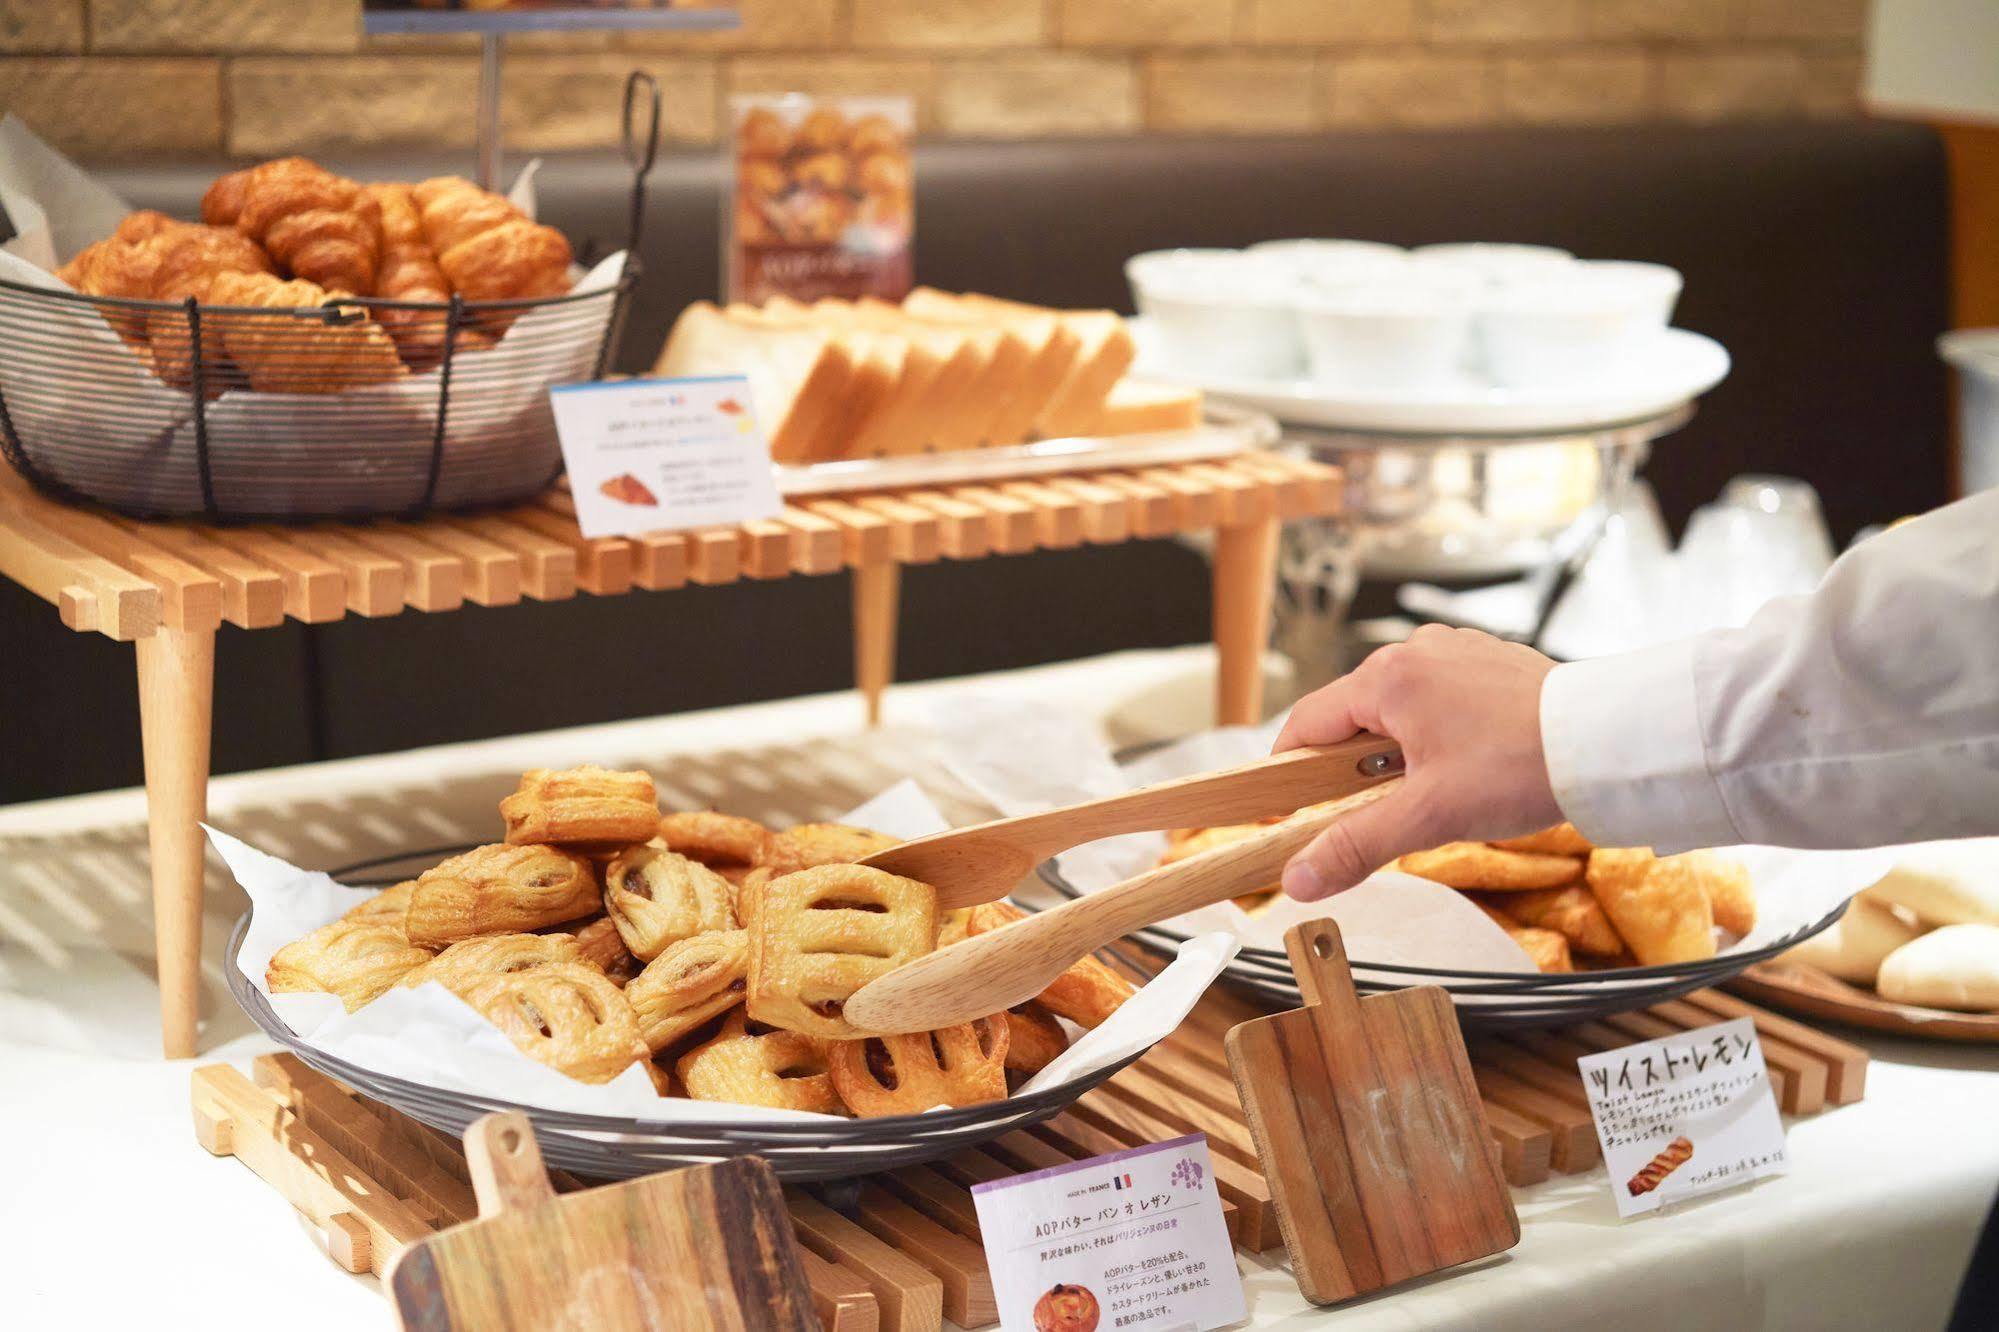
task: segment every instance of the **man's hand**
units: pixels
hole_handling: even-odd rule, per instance
[[[1311,901],[1348,888],[1401,854],[1456,840],[1489,839],[1520,835],[1561,821],[1543,754],[1539,707],[1542,682],[1555,663],[1535,651],[1471,630],[1425,625],[1406,642],[1374,651],[1357,670],[1309,695],[1295,706],[1274,746],[1275,751],[1345,740],[1366,729],[1400,742],[1408,774],[1395,792],[1337,821],[1290,861],[1282,875],[1283,888],[1291,897]]]

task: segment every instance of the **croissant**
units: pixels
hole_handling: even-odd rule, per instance
[[[417,184],[413,191],[425,234],[451,287],[470,301],[528,299],[559,295],[569,290],[570,245],[558,230],[531,221],[503,197],[456,177],[438,177]]]
[[[375,296],[380,299],[445,304],[453,293],[425,236],[412,188],[405,183],[368,184],[363,191],[380,208],[382,253],[377,273]],[[446,316],[436,311],[378,308],[374,314],[394,338],[405,360],[415,368],[441,360],[446,334]],[[487,345],[491,340],[474,328],[461,328],[456,345],[461,348]]]
[[[215,226],[234,226],[241,213],[251,168],[244,168],[220,176],[211,184],[201,200],[200,210],[203,222]]]
[[[355,182],[330,172],[303,157],[272,160],[249,169],[243,183],[235,224],[242,233],[263,245],[271,257],[297,278],[354,295],[374,294],[381,244],[379,205]],[[229,211],[233,186],[214,201],[217,216]]]
[[[370,317],[335,323],[242,314],[217,313],[207,316],[219,326],[228,355],[244,373],[253,389],[267,392],[326,393],[402,377],[408,373],[387,331]],[[219,306],[282,308],[305,308],[351,298],[351,293],[326,289],[304,279],[285,281],[267,273],[216,275],[210,285],[210,301]]]
[[[210,300],[213,280],[224,273],[271,274],[274,268],[259,245],[234,230],[204,225],[175,223],[172,228],[158,233],[138,247],[158,255],[152,298],[179,302],[191,297],[204,304]],[[169,385],[183,386],[191,381],[193,369],[189,322],[183,312],[151,314],[147,327],[155,372]],[[202,327],[201,350],[203,362],[219,367],[224,354],[221,333],[211,320]]]

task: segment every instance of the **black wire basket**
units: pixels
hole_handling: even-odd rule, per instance
[[[644,184],[657,150],[660,92],[649,76],[634,73],[625,90],[625,150],[634,171],[624,271],[616,282],[595,290],[530,300],[421,302],[345,297],[306,308],[264,308],[108,298],[0,279],[0,454],[35,487],[69,501],[90,501],[133,516],[281,522],[395,516],[521,501],[548,488],[563,466],[547,390],[557,384],[600,378],[614,351],[636,280]],[[633,122],[643,91],[650,95],[650,131]]]
[[[542,1152],[550,1166],[592,1179],[622,1179],[749,1154],[764,1157],[781,1178],[799,1181],[830,1180],[940,1159],[1050,1118],[1140,1057],[1144,1051],[1059,1086],[982,1105],[909,1115],[809,1123],[651,1122],[631,1118],[560,1111],[434,1087],[374,1071],[325,1054],[295,1034],[236,963],[254,913],[246,912],[236,923],[224,955],[225,978],[233,996],[263,1033],[323,1074],[457,1139],[482,1114],[516,1110],[532,1120]],[[407,876],[381,872],[395,865],[424,866],[471,848],[464,845],[401,853],[329,871],[334,880],[350,886],[385,885]]]
[[[1368,995],[1431,983],[1450,992],[1462,1026],[1486,1030],[1542,1027],[1587,1021],[1647,1007],[1726,981],[1751,966],[1770,959],[1830,927],[1847,911],[1844,901],[1826,915],[1758,948],[1721,953],[1711,958],[1681,964],[1555,974],[1476,971],[1368,963],[1354,958],[1351,967],[1357,990]],[[1225,969],[1222,980],[1275,1010],[1298,1009],[1304,1001],[1284,951],[1245,945]],[[1134,932],[1129,938],[1170,958],[1191,937],[1160,925]],[[1084,893],[1064,876],[1056,860],[1040,864],[1037,876],[1058,894],[1073,899]]]

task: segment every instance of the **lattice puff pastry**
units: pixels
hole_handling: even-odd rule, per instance
[[[465,940],[450,945],[426,963],[405,975],[398,983],[408,989],[434,980],[458,994],[489,976],[514,974],[550,965],[587,965],[581,951],[571,936],[517,933]]]
[[[751,921],[747,1008],[753,1020],[837,1041],[865,1035],[843,1019],[843,1002],[865,983],[935,948],[938,914],[935,889],[918,881],[855,865],[828,865],[772,879],[757,894]]]
[[[750,819],[713,811],[685,811],[665,814],[659,821],[657,835],[668,849],[719,870],[741,867],[746,870],[765,859],[772,834],[764,825]]]
[[[1009,1031],[1004,1060],[1007,1071],[1029,1074],[1037,1073],[1070,1045],[1067,1032],[1050,1012],[1038,1002],[1032,1000],[1009,1010],[1004,1016]]]
[[[898,839],[867,829],[834,823],[800,824],[773,835],[762,860],[778,876],[820,866],[853,863],[898,844]]]
[[[1133,984],[1092,955],[1077,961],[1035,999],[1057,1016],[1065,1017],[1090,1030],[1101,1024],[1135,992]],[[975,936],[1024,917],[1026,913],[1003,900],[975,905],[968,924],[968,933]]]
[[[606,1082],[650,1055],[639,1035],[636,1017],[621,991],[599,972],[581,963],[554,963],[515,973],[484,976],[465,987],[460,996],[508,1036],[518,1048],[531,1057],[581,1082]]]
[[[658,957],[668,945],[699,934],[736,928],[729,883],[700,863],[651,846],[635,846],[613,859],[607,869],[604,905],[631,953],[648,961]]]
[[[338,996],[350,1013],[372,1001],[412,970],[431,961],[430,951],[412,944],[398,924],[380,920],[352,920],[343,918],[332,922],[280,948],[272,957],[265,976],[271,992],[326,992]]]
[[[1008,1025],[1002,1018],[988,1017],[927,1033],[893,1035],[833,1044],[829,1056],[830,1074],[836,1091],[848,1108],[861,1117],[919,1113],[937,1105],[968,1106],[1006,1098],[1005,1064],[1009,1043]]]
[[[643,965],[627,948],[614,920],[607,914],[555,927],[555,931],[572,938],[580,950],[583,961],[603,972],[616,984],[622,987],[638,974]]]
[[[502,800],[499,807],[506,826],[505,840],[509,845],[550,844],[588,848],[628,846],[649,841],[656,833],[659,817],[653,778],[641,771],[613,771],[592,765],[557,771],[537,769],[524,773],[516,791]]]
[[[601,903],[593,866],[585,858],[554,847],[491,845],[448,859],[419,877],[411,894],[404,927],[412,943],[438,948],[460,940],[494,934],[525,932],[597,913]]]
[[[653,1053],[663,1050],[711,1019],[742,1003],[746,984],[749,939],[744,931],[732,930],[699,935],[671,944],[625,987],[625,994],[639,1020],[641,1036]]]
[[[685,1054],[674,1068],[689,1098],[841,1115],[845,1110],[828,1074],[826,1046],[810,1037],[780,1029],[751,1035],[740,1009],[727,1018],[719,1035]]]
[[[377,893],[344,913],[342,919],[350,921],[378,921],[392,924],[401,929],[404,922],[410,898],[415,886],[415,880],[408,880]]]

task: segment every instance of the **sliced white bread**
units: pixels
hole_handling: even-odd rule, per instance
[[[896,390],[907,348],[905,339],[843,327],[827,327],[796,301],[780,298],[759,307],[738,303],[726,307],[729,317],[771,328],[808,328],[823,331],[850,361],[850,374],[839,396],[825,404],[825,416],[800,461],[825,461],[858,456],[857,444],[874,415]]]
[[[905,297],[904,308],[922,317],[988,324],[998,323],[1025,344],[1029,358],[986,428],[987,442],[996,445],[1014,444],[1026,439],[1070,373],[1082,343],[1058,316],[1031,310],[1025,313],[980,307],[962,297],[920,286]]]
[[[906,341],[906,353],[897,389],[875,413],[854,446],[860,456],[881,456],[919,452],[923,446],[926,420],[937,381],[961,355],[968,339],[966,330],[933,326],[903,315],[898,307],[878,302],[868,304],[830,299],[819,300],[810,308],[812,317],[830,326],[858,328],[896,335]]]
[[[996,362],[1003,360],[1009,336],[999,329],[972,324],[919,318],[899,306],[870,296],[856,302],[857,311],[892,326],[923,330],[957,345],[916,407],[913,438],[906,452],[944,451],[976,447],[982,442],[985,424],[994,413],[991,397]],[[1014,347],[1024,364],[1025,348],[1015,340]]]
[[[769,441],[772,458],[783,463],[810,458],[826,428],[831,406],[841,399],[854,372],[851,355],[827,330],[807,327],[783,327],[733,316],[702,300],[687,307],[675,322],[653,371],[667,377],[741,373],[749,381],[753,409]]]
[[[1197,426],[1201,421],[1202,397],[1198,390],[1128,378],[1123,378],[1113,386],[1095,419],[1081,433],[1106,436],[1185,429]]]
[[[1032,426],[1042,437],[1060,437],[1088,433],[1102,413],[1111,390],[1131,367],[1137,348],[1122,318],[1110,310],[1057,310],[989,296],[969,293],[960,298],[970,308],[1013,317],[1045,316],[1058,319],[1076,337],[1078,345],[1070,370]]]

